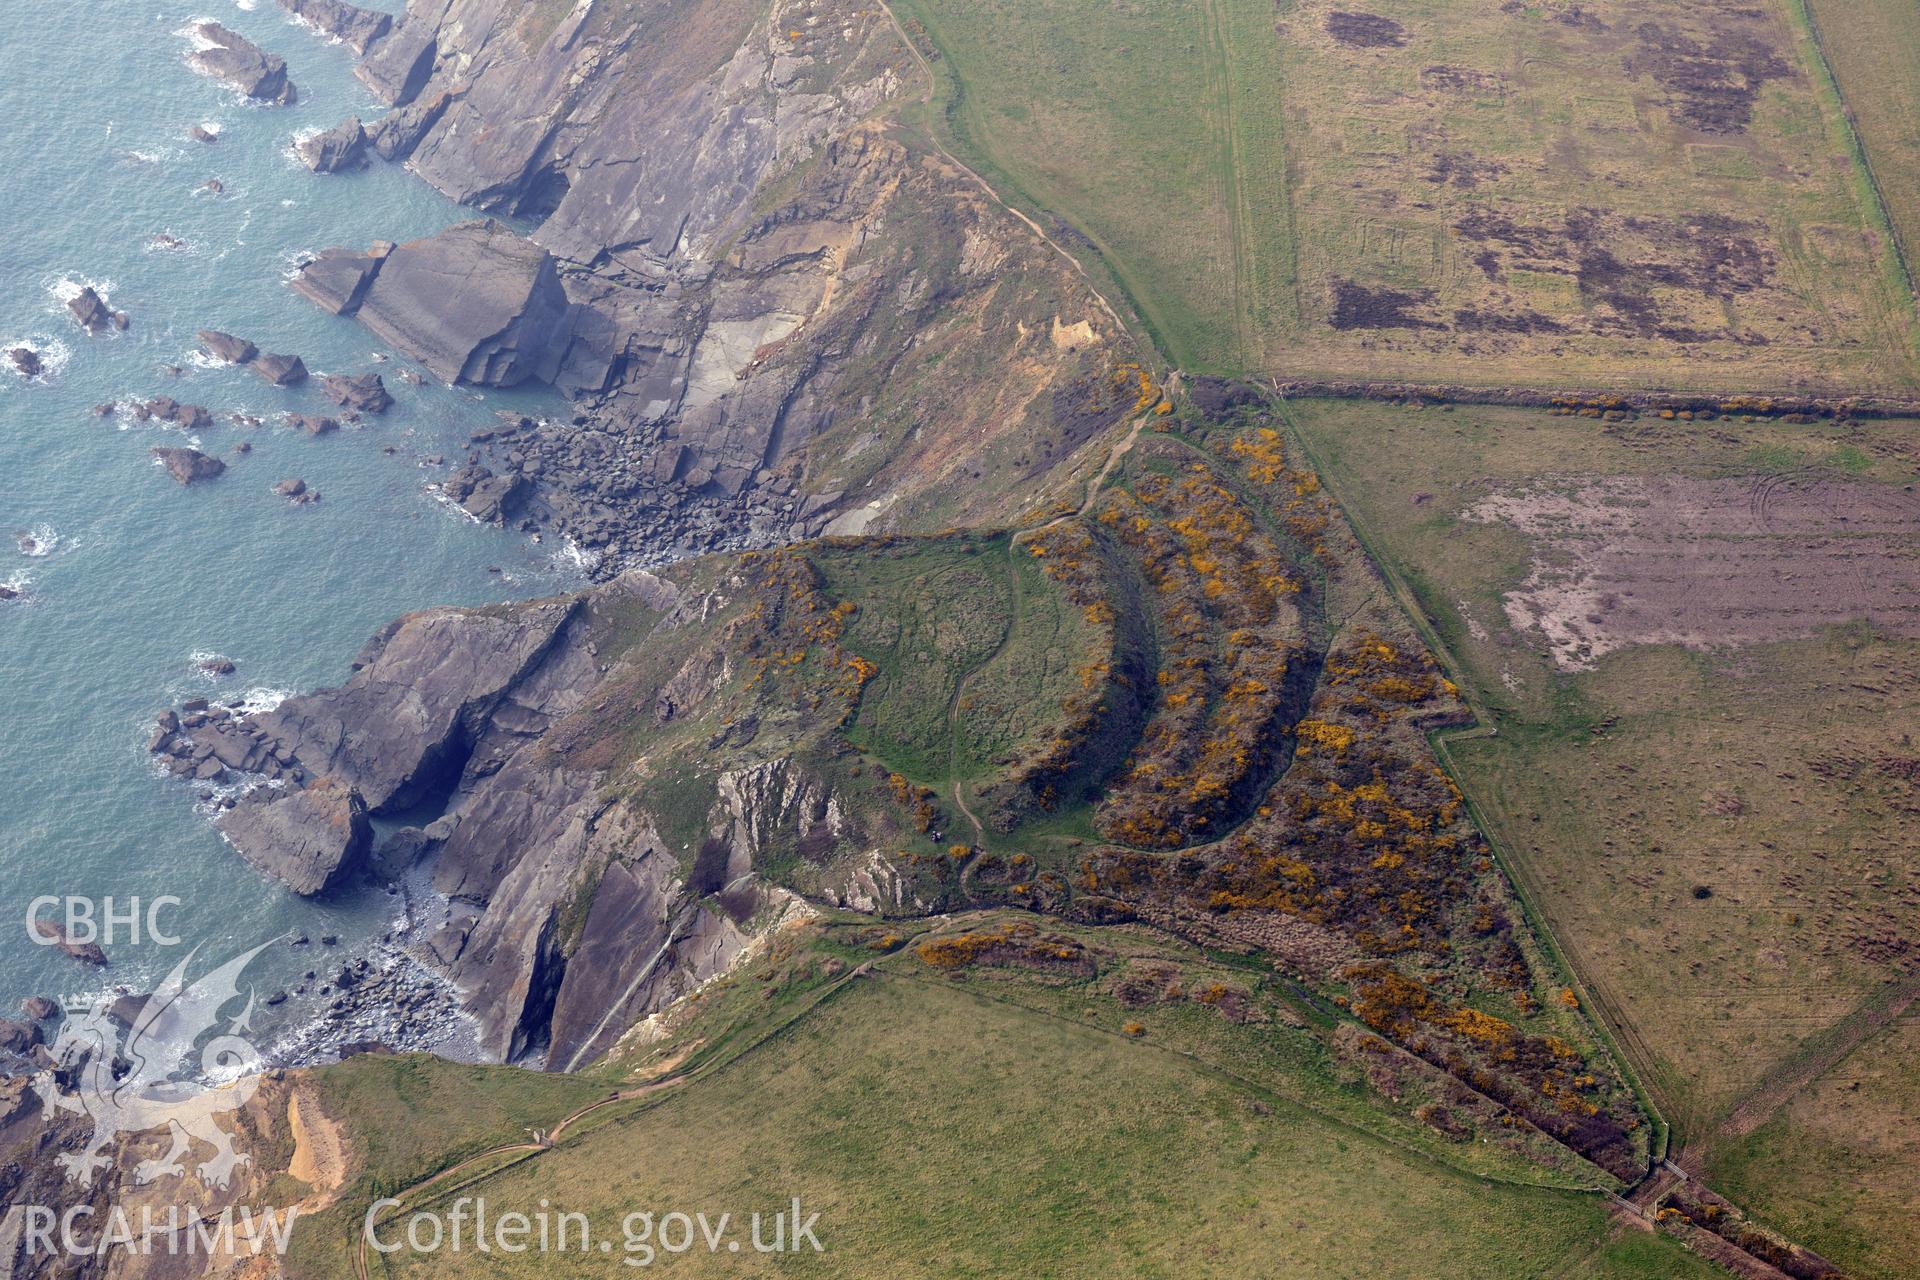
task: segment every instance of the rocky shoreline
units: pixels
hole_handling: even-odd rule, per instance
[[[479,518],[555,533],[579,548],[604,581],[628,567],[904,523],[928,507],[1005,520],[1006,488],[978,484],[952,442],[968,434],[1034,477],[1120,421],[1131,405],[1105,381],[1126,342],[1081,280],[1019,220],[983,202],[967,177],[935,164],[874,118],[875,109],[907,92],[916,64],[881,11],[836,4],[829,16],[783,0],[747,31],[726,70],[692,66],[674,52],[699,20],[677,13],[646,37],[593,6],[578,6],[532,51],[496,27],[478,0],[417,4],[382,32],[330,0],[324,22],[301,0],[286,3],[328,31],[365,30],[360,76],[392,109],[372,125],[352,118],[302,148],[318,171],[402,158],[427,182],[489,217],[414,242],[328,249],[302,267],[292,287],[450,381],[480,386],[551,385],[570,410],[477,433],[448,498]],[[976,359],[977,323],[994,329],[992,359]]]

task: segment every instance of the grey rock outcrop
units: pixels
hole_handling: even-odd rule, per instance
[[[559,359],[513,361],[577,403],[572,419],[531,424],[483,449],[489,470],[528,477],[531,517],[599,555],[600,573],[686,554],[814,537],[828,528],[907,527],[937,506],[943,519],[1005,520],[1019,513],[997,509],[1036,476],[1117,427],[1124,412],[1099,379],[1133,354],[1122,322],[1058,251],[983,194],[974,180],[886,123],[885,104],[912,93],[922,71],[882,9],[848,0],[761,0],[725,35],[695,7],[662,9],[637,26],[618,6],[581,4],[531,26],[504,0],[419,0],[361,64],[359,75],[403,115],[420,113],[408,164],[446,194],[484,211],[538,222],[527,239],[554,257],[571,313]],[[327,308],[348,314],[385,287],[379,254],[329,253],[309,267],[295,286]],[[471,341],[437,342],[419,322],[391,324],[395,345],[415,353],[447,346],[434,372],[447,379],[479,380],[454,365]],[[858,425],[882,403],[916,422],[910,434]],[[980,458],[1002,458],[1005,484],[981,474]]]
[[[491,219],[459,224],[438,234],[363,255],[334,255],[317,260],[301,271],[295,287],[339,314],[353,315],[378,337],[421,362],[445,381],[507,388],[530,380],[553,381],[572,336],[573,310],[549,252]]]
[[[151,451],[173,478],[183,486],[214,478],[224,473],[226,469],[225,463],[192,448],[155,447]]]
[[[189,55],[189,63],[201,72],[231,85],[250,98],[275,105],[289,105],[297,100],[297,90],[287,76],[284,59],[263,50],[240,34],[213,20],[194,23],[194,32],[210,46]]]
[[[339,430],[339,422],[331,416],[306,414],[295,412],[289,412],[283,416],[286,424],[313,436],[324,435]]]
[[[432,935],[432,949],[462,992],[488,1055],[557,1069],[574,1066],[607,1049],[630,1024],[726,969],[790,899],[753,877],[754,858],[769,854],[778,833],[809,822],[823,791],[788,768],[764,768],[726,788],[712,823],[727,850],[691,875],[645,806],[608,798],[600,771],[561,759],[553,734],[612,678],[594,638],[637,607],[665,612],[681,608],[675,587],[635,574],[580,597],[491,610],[434,610],[397,620],[369,642],[346,686],[301,697],[220,730],[256,754],[330,781],[278,798],[243,803],[221,820],[222,830],[258,864],[300,888],[348,874],[360,854],[339,856],[341,796],[362,796],[370,813],[397,812],[449,795],[449,814],[420,831],[399,832],[376,857],[383,874],[394,874],[431,852],[435,886],[455,901],[453,917]],[[325,785],[336,799],[313,814],[293,807]],[[181,730],[211,740],[215,724],[187,727],[199,712],[187,714]]]
[[[313,775],[332,775],[355,787],[375,815],[404,810],[455,784],[481,726],[526,674],[542,662],[578,606],[569,601],[530,607],[509,620],[456,610],[437,610],[400,619],[377,635],[357,661],[358,673],[343,687],[287,700],[274,710],[252,719],[254,728]]]
[[[261,352],[249,364],[264,379],[271,384],[284,387],[298,384],[308,378],[308,372],[300,356]]]
[[[245,364],[251,362],[258,354],[258,347],[249,340],[219,331],[211,330],[200,330],[195,337],[211,357],[233,364]]]
[[[303,163],[315,173],[330,174],[362,167],[366,164],[367,133],[358,117],[349,117],[346,121],[332,129],[304,138],[297,145],[296,150]]]
[[[329,37],[342,41],[359,54],[365,54],[371,45],[389,33],[392,27],[392,16],[388,13],[367,9],[339,0],[279,0],[281,7],[310,24]]]
[[[68,310],[90,336],[111,329],[125,330],[130,326],[126,312],[110,309],[92,286],[86,286],[74,297],[67,302]]]
[[[335,315],[352,315],[360,307],[382,263],[395,246],[389,242],[378,242],[365,253],[337,248],[330,248],[302,264],[292,283],[293,289]]]
[[[498,475],[485,467],[475,464],[461,469],[448,477],[441,485],[442,493],[476,518],[486,523],[501,524],[517,515],[525,502],[529,487],[527,481],[520,475]]]
[[[181,402],[169,396],[159,396],[135,404],[132,411],[136,420],[144,422],[156,420],[194,431],[204,430],[212,426],[213,420],[211,412],[203,406]]]
[[[384,413],[393,403],[392,397],[386,390],[379,373],[365,373],[358,375],[325,375],[320,382],[323,394],[335,404],[355,412],[378,414]]]
[[[42,373],[43,363],[38,354],[31,347],[19,346],[8,350],[7,356],[16,369],[23,377],[32,378]]]
[[[410,156],[430,129],[436,124],[457,95],[453,90],[442,90],[425,99],[390,111],[366,129],[368,145],[381,159],[392,162],[406,159]]]
[[[322,777],[300,790],[287,792],[260,787],[218,820],[218,828],[245,859],[305,897],[324,893],[358,870],[372,846],[372,830],[366,805],[358,792],[338,778]]]

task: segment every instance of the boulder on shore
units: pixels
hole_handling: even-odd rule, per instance
[[[308,377],[308,372],[300,356],[261,352],[251,362],[252,367],[266,380],[275,385],[284,387],[294,385],[303,381]]]
[[[392,398],[385,388],[381,376],[373,372],[359,375],[328,375],[322,378],[322,391],[334,404],[358,412],[381,414],[393,404]]]
[[[0,1018],[0,1053],[9,1056],[23,1056],[29,1053],[34,1047],[43,1043],[42,1030],[35,1024]]]
[[[213,357],[234,364],[245,364],[251,362],[258,354],[258,347],[249,340],[215,330],[200,330],[196,336],[202,347]]]
[[[394,20],[389,13],[366,9],[340,0],[279,0],[280,6],[325,34],[348,45],[356,54],[364,56],[371,45],[389,33]]]
[[[61,1007],[56,1001],[44,996],[28,996],[21,1003],[21,1010],[24,1016],[35,1021],[46,1021],[58,1015]]]
[[[236,32],[215,21],[199,21],[192,27],[198,38],[208,43],[209,47],[195,51],[187,60],[195,69],[231,85],[250,98],[276,105],[289,105],[297,100],[297,90],[286,74],[286,64],[280,57],[266,52]]]
[[[359,869],[372,845],[372,829],[366,805],[358,791],[335,777],[322,777],[300,791],[284,792],[261,787],[218,820],[219,829],[247,861],[284,883],[296,893],[309,897],[329,890]]]
[[[503,524],[514,516],[524,501],[528,488],[526,480],[518,474],[499,475],[476,463],[461,469],[442,482],[442,492],[474,517],[486,523]]]
[[[125,330],[129,323],[126,313],[109,309],[92,286],[86,286],[67,304],[70,312],[89,334],[97,334],[109,328]]]
[[[150,451],[181,485],[190,485],[198,481],[214,478],[224,473],[226,469],[225,463],[192,448],[174,448],[156,447]]]
[[[306,137],[297,143],[296,150],[303,163],[315,173],[331,174],[361,167],[366,164],[367,135],[359,118],[354,116],[332,129]]]

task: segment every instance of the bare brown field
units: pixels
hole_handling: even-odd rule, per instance
[[[1301,402],[1292,413],[1333,489],[1439,637],[1493,732],[1455,736],[1444,747],[1469,798],[1673,1123],[1688,1158],[1712,1162],[1726,1141],[1753,1142],[1790,1120],[1766,1120],[1754,1136],[1723,1138],[1719,1126],[1758,1091],[1800,1086],[1793,1064],[1819,1054],[1849,1016],[1913,974],[1920,959],[1920,647],[1907,612],[1872,615],[1910,604],[1909,560],[1916,540],[1910,510],[1920,465],[1912,423],[1803,427],[1758,423],[1600,422],[1511,409],[1423,410],[1359,403]],[[1788,1184],[1760,1175],[1727,1191],[1765,1221],[1800,1232]],[[1618,602],[1586,613],[1560,608],[1541,579],[1546,573],[1601,575]],[[1902,1113],[1863,1106],[1830,1123],[1824,1142],[1866,1141],[1905,1122]],[[1860,1165],[1858,1195],[1873,1204],[1900,1193],[1903,1165]],[[1827,1254],[1839,1254],[1833,1222],[1796,1237]],[[1887,559],[1856,586],[1862,550],[1877,538]],[[1577,640],[1555,627],[1568,617],[1585,628]],[[1786,501],[1765,478],[1792,477]]]
[[[1527,536],[1536,550],[1527,579],[1503,597],[1503,612],[1512,627],[1546,636],[1556,665],[1566,670],[1588,669],[1603,654],[1634,645],[1674,644],[1697,650],[1813,636],[1827,626],[1862,620],[1883,634],[1920,640],[1920,494],[1812,469],[1738,477],[1625,476],[1544,480],[1530,485],[1497,489],[1464,512],[1469,521],[1505,525]]]

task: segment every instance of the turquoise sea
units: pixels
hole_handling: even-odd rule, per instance
[[[437,603],[472,604],[552,593],[581,580],[570,558],[521,535],[479,526],[429,493],[428,454],[458,459],[464,439],[501,409],[552,410],[551,399],[407,384],[357,324],[326,315],[284,286],[303,251],[425,234],[468,215],[396,165],[327,178],[309,174],[289,152],[293,137],[381,107],[351,75],[353,54],[296,24],[270,0],[6,0],[0,65],[0,351],[25,343],[40,352],[49,371],[29,382],[0,357],[0,579],[26,594],[0,606],[0,1017],[34,993],[69,999],[116,986],[145,992],[187,949],[116,942],[102,971],[30,942],[25,915],[35,897],[181,898],[164,920],[214,965],[271,938],[335,933],[347,949],[386,930],[397,900],[375,890],[318,903],[300,900],[254,873],[221,840],[190,786],[157,775],[144,747],[154,715],[188,697],[254,701],[342,681],[365,638],[394,615]],[[213,367],[195,355],[197,328],[232,331],[323,371],[381,370],[397,404],[383,417],[316,439],[278,425],[281,411],[327,408],[316,384],[279,390],[243,368]],[[194,17],[216,18],[286,59],[301,98],[293,108],[258,107],[186,66]],[[217,419],[197,445],[230,463],[224,477],[183,489],[153,463],[150,447],[190,442],[178,429],[91,414],[94,404],[164,395],[210,407]],[[67,316],[62,299],[89,282],[132,318],[129,332],[89,337]],[[314,952],[270,946],[248,975],[264,996],[319,960]],[[270,492],[275,481],[298,476],[325,498],[298,508]],[[196,654],[232,658],[238,674],[216,681],[196,670]],[[219,130],[212,146],[187,138],[196,123]],[[266,419],[256,431],[229,422],[236,410]]]

